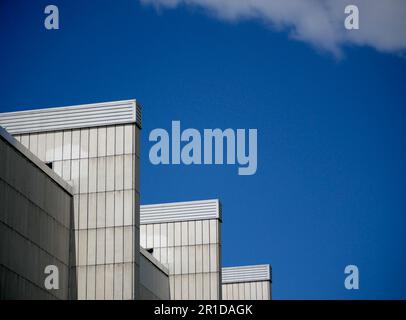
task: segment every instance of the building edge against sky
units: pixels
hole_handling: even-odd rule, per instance
[[[228,267],[222,268],[222,300],[271,300],[272,296],[272,270],[270,264],[265,264],[263,265],[242,266],[236,267]]]
[[[73,190],[75,252],[76,256],[74,268],[77,279],[78,299],[139,299],[139,264],[140,260],[139,241],[139,140],[141,124],[140,108],[135,100],[122,101],[65,107],[13,112],[0,114],[0,124],[42,161],[49,164],[58,175],[72,184]]]
[[[222,275],[221,260],[221,206],[219,200],[192,201],[149,205],[140,206],[139,162],[140,150],[141,108],[135,99],[111,102],[12,112],[0,113],[0,125],[15,137],[13,144],[17,150],[25,150],[22,157],[40,165],[51,179],[55,176],[71,190],[71,214],[68,218],[69,228],[63,239],[50,227],[40,245],[29,234],[26,240],[48,253],[44,248],[46,240],[68,243],[68,261],[65,246],[64,267],[69,266],[68,278],[74,294],[67,292],[62,296],[52,295],[47,298],[68,299],[223,299],[271,299],[271,279],[259,278],[246,281],[250,287],[255,283],[255,293],[242,295],[228,295],[229,285]],[[18,250],[13,252],[6,250],[10,256],[1,256],[0,297],[7,298],[3,284],[10,279],[10,273],[3,272],[8,261],[22,259]],[[7,208],[15,206],[2,185],[0,196],[8,201],[7,205],[2,205],[2,216],[15,212],[16,219],[28,224],[31,210],[23,210],[24,216]],[[262,266],[240,267],[239,274],[250,273]],[[1,168],[14,181],[6,160],[2,159]],[[1,238],[6,234],[7,218],[1,221]],[[24,188],[34,189],[38,181],[33,177]],[[13,138],[3,129],[2,142],[7,135],[9,142]],[[222,268],[226,275],[230,268]],[[44,226],[39,225],[40,230],[47,230]],[[54,214],[45,211],[48,217]],[[34,191],[28,189],[28,196]]]
[[[1,127],[0,128],[0,264],[0,299],[75,299],[77,288],[72,267],[75,263],[75,253],[70,250],[73,236],[72,230],[73,214],[73,188]],[[59,271],[59,290],[47,290],[44,285],[44,271],[47,265],[55,265]]]
[[[168,266],[169,274],[171,299],[179,300],[181,299],[216,300],[221,299],[221,209],[220,200],[210,200],[140,205],[140,242],[141,246],[151,251],[153,256],[162,263]]]

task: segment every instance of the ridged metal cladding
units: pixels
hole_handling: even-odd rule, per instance
[[[272,277],[271,266],[268,264],[261,265],[242,266],[234,267],[226,267],[222,268],[222,284],[229,283],[243,282],[264,281],[272,281]]]
[[[184,202],[164,203],[160,204],[142,205],[140,207],[140,224],[147,224],[194,220],[217,219],[221,219],[221,206],[219,200],[215,199],[213,200],[192,201]]]
[[[32,152],[19,142],[6,130],[0,126],[0,139],[4,139],[8,143],[15,149],[21,153],[27,159],[41,170],[52,179],[60,186],[66,191],[73,196],[73,188],[68,182],[64,180],[51,169],[44,163],[37,158]]]
[[[19,134],[52,131],[68,129],[83,128],[112,125],[118,124],[135,123],[141,129],[141,106],[134,100],[119,101],[89,104],[63,107],[50,108],[21,111],[14,112],[0,113],[0,123],[10,134]]]

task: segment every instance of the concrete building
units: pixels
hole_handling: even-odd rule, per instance
[[[237,274],[230,268],[221,269],[221,206],[219,200],[208,200],[146,205],[140,206],[140,193],[139,174],[141,114],[139,104],[134,100],[121,101],[4,113],[0,113],[1,138],[0,167],[0,298],[5,299],[197,299],[271,299],[270,266],[266,277],[265,269],[239,266]],[[44,269],[46,265],[56,265],[60,273],[60,291],[46,290],[44,286]],[[244,287],[244,294],[234,291],[235,287]],[[249,286],[249,294],[245,291]]]
[[[33,110],[0,114],[0,124],[43,162],[50,164],[55,172],[65,180],[70,181],[73,187],[74,211],[74,223],[76,250],[76,265],[78,281],[78,299],[133,299],[139,297],[139,146],[139,131],[141,127],[140,109],[135,100],[92,104],[68,107]]]
[[[168,266],[169,274],[171,299],[177,300],[182,299],[207,299],[216,300],[221,298],[221,206],[219,200],[206,200],[204,201],[197,201],[157,204],[151,205],[142,205],[140,210],[141,232],[140,246],[152,251],[152,255],[163,264]]]
[[[0,299],[76,299],[76,282],[73,274],[70,270],[75,263],[75,256],[74,251],[70,251],[73,235],[71,231],[73,220],[73,190],[71,186],[56,174],[0,126],[0,291]],[[59,271],[59,290],[47,290],[44,286],[45,268],[50,265],[56,266]]]
[[[264,265],[256,265],[248,266],[230,267],[222,268],[222,300],[271,300],[272,269],[268,263]]]
[[[145,249],[141,248],[140,265],[140,298],[143,300],[170,300],[169,275],[169,270],[149,253]]]

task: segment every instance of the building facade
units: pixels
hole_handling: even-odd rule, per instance
[[[170,300],[169,275],[169,270],[149,253],[149,252],[142,248],[141,247],[140,254],[140,300]]]
[[[73,183],[74,223],[76,250],[76,271],[78,282],[78,299],[136,299],[139,295],[139,138],[141,123],[140,108],[135,100],[130,100],[57,108],[53,108],[6,113],[0,114],[0,124],[42,161],[52,166],[53,170],[65,180]]]
[[[218,199],[145,205],[140,206],[140,174],[139,170],[141,117],[140,107],[135,100],[112,102],[4,113],[0,113],[1,138],[0,153],[0,299],[118,299],[203,299],[207,300],[232,299],[271,299],[271,267],[267,265],[227,268],[221,268],[222,262],[221,227],[222,223],[221,203]],[[45,265],[56,265],[60,272],[60,290],[54,292],[43,287]]]
[[[206,299],[217,300],[221,298],[221,206],[219,200],[205,200],[203,201],[196,201],[169,203],[149,205],[141,205],[141,237],[140,241],[141,246],[151,251],[153,256],[163,264],[168,266],[170,285],[170,298],[174,300],[187,299]]]
[[[272,300],[272,291],[271,287],[272,281],[272,270],[270,264],[257,265],[222,268],[222,300]]]
[[[76,282],[74,276],[70,271],[75,262],[75,254],[70,249],[73,238],[72,228],[73,218],[73,191],[71,186],[56,174],[15,139],[0,127],[0,249],[0,299],[76,299]],[[46,270],[47,266],[55,266],[58,271],[58,290],[47,290],[45,286]]]

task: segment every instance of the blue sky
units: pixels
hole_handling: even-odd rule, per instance
[[[53,1],[60,9],[60,30],[48,31],[43,28],[45,1],[6,0],[0,2],[0,111],[8,111],[136,98],[143,106],[141,177],[142,203],[220,198],[223,205],[223,266],[263,263],[271,263],[273,267],[273,294],[275,299],[313,299],[406,298],[406,167],[406,90],[406,60],[395,53],[383,53],[372,47],[343,43],[341,58],[309,42],[293,40],[286,30],[276,31],[255,20],[225,21],[194,7],[181,6],[170,10],[140,4],[136,1]],[[258,170],[254,176],[238,176],[236,166],[153,166],[148,159],[149,148],[148,133],[155,128],[170,128],[172,120],[180,120],[183,128],[258,128]],[[355,263],[360,269],[360,291],[349,291],[344,289],[344,267]]]

